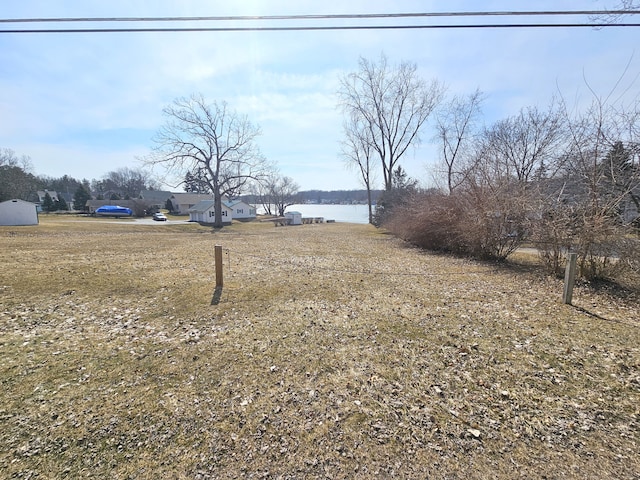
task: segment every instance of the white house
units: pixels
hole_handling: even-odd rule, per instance
[[[240,220],[255,219],[256,217],[256,207],[249,204],[241,200],[237,199],[236,200],[222,201],[225,205],[232,209],[232,218]]]
[[[196,206],[199,202],[207,200],[213,201],[213,196],[209,194],[185,193],[175,193],[171,195],[170,200],[173,206],[173,211],[178,214],[183,215],[189,214],[191,209]]]
[[[37,208],[36,204],[17,199],[13,199],[0,203],[0,226],[10,226],[33,225],[38,225],[38,220]]]
[[[215,223],[214,200],[202,200],[189,209],[190,221],[206,224],[211,224]],[[233,214],[233,210],[224,203],[222,203],[222,224],[229,224],[232,222]]]

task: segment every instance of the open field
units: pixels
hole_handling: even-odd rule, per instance
[[[640,478],[640,305],[636,299],[612,297],[577,286],[573,306],[561,305],[562,281],[538,276],[527,267],[499,266],[421,252],[367,225],[318,224],[281,228],[259,223],[236,224],[221,231],[185,224],[136,225],[125,220],[44,218],[38,227],[0,227],[0,469],[3,478],[505,478]],[[215,243],[224,247],[224,288],[214,296],[215,274],[213,259]]]

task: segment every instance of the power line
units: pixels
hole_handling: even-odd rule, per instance
[[[284,27],[194,27],[172,28],[99,28],[77,29],[0,29],[0,34],[53,33],[139,33],[162,32],[238,32],[261,31],[316,31],[339,30],[392,30],[415,29],[485,29],[508,28],[596,28],[629,27],[640,27],[640,23],[565,23],[559,24],[549,23],[528,24],[447,24],[425,25],[362,25],[340,26],[306,26]]]
[[[240,21],[266,21],[355,20],[413,18],[505,17],[564,16],[588,15],[594,17],[640,14],[640,10],[577,10],[573,11],[520,11],[456,12],[388,13],[305,15],[224,16],[158,17],[95,17],[73,18],[34,18],[0,19],[0,24],[53,23],[86,23],[141,22],[145,23],[162,22],[217,22]],[[592,28],[615,27],[639,27],[640,23],[617,23],[601,22],[535,23],[509,23],[439,24],[353,25],[280,26],[226,27],[143,27],[105,28],[29,28],[1,29],[0,33],[98,33],[193,32],[234,32],[259,31],[381,30],[418,29],[452,29],[525,28]]]
[[[438,12],[404,13],[356,14],[297,15],[232,16],[204,16],[182,17],[96,17],[72,18],[68,17],[56,18],[32,18],[0,19],[0,23],[44,23],[89,22],[166,22],[201,21],[252,21],[275,20],[319,20],[352,19],[408,18],[447,17],[511,16],[551,16],[582,15],[596,16],[609,15],[628,15],[640,14],[640,10],[577,10],[575,11],[501,11],[479,12]]]

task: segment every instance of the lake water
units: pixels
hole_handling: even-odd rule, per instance
[[[303,217],[322,217],[326,220],[334,220],[338,222],[355,223],[368,224],[368,205],[344,205],[322,204],[296,204],[286,208],[286,212],[297,211],[301,213]]]

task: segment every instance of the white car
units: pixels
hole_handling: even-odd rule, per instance
[[[166,221],[168,220],[166,216],[163,213],[159,212],[154,214],[153,215],[153,220],[156,221]]]

